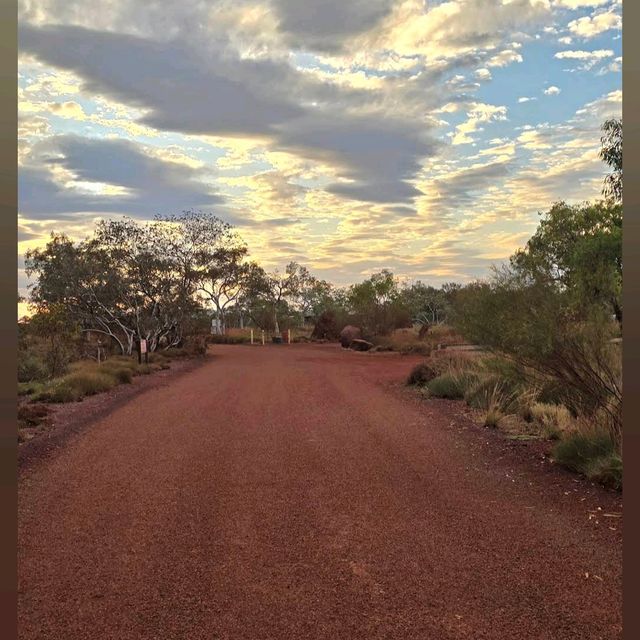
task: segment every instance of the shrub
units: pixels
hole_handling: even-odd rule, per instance
[[[70,374],[64,378],[69,385],[78,390],[80,397],[91,395],[108,390],[116,386],[116,381],[113,376],[102,372],[95,371],[93,372],[80,372]]]
[[[425,385],[436,377],[437,377],[437,373],[433,369],[433,368],[426,363],[420,363],[413,368],[407,380],[408,385],[424,386]]]
[[[546,437],[553,439],[558,439],[562,433],[567,432],[571,427],[574,421],[570,413],[567,408],[561,405],[557,405],[540,403],[535,403],[530,408],[532,420],[540,424]]]
[[[108,373],[115,378],[118,383],[122,383],[126,384],[132,382],[133,374],[132,369],[121,367],[123,368],[117,368]]]
[[[22,396],[35,394],[42,389],[44,383],[38,382],[30,382],[26,383],[18,383],[18,396]]]
[[[187,337],[184,342],[184,348],[188,356],[189,355],[205,355],[207,351],[207,336],[203,335],[193,335]]]
[[[77,401],[82,397],[78,390],[63,379],[58,379],[44,386],[40,391],[36,392],[33,396],[33,401],[52,402],[57,403]]]
[[[319,339],[336,340],[339,336],[338,320],[336,314],[333,310],[326,310],[320,314],[316,322],[311,335],[311,339]]]
[[[250,335],[244,335],[240,334],[232,335],[214,335],[216,334],[207,337],[207,343],[216,344],[245,344],[250,343]],[[260,339],[257,333],[254,336],[254,341],[258,341]]]
[[[553,457],[556,462],[569,469],[585,475],[589,478],[603,483],[613,488],[620,489],[622,485],[622,460],[617,450],[615,441],[607,431],[595,428],[588,431],[575,431],[562,438],[553,449]]]
[[[117,383],[115,378],[107,373],[87,370],[83,372],[79,370],[61,378],[52,381],[44,386],[42,390],[34,395],[34,400],[46,401],[55,403],[77,401],[88,395],[92,395],[113,388]]]
[[[31,382],[44,380],[48,374],[48,370],[45,362],[44,362],[34,354],[30,353],[22,353],[18,360],[18,368],[17,373],[19,382]]]
[[[43,423],[49,412],[49,408],[44,404],[39,404],[27,403],[19,406],[17,415],[18,421],[28,426],[36,426]]]
[[[496,407],[491,407],[493,408],[488,409],[485,415],[484,421],[483,423],[485,427],[493,428],[497,428],[503,416],[502,412]]]
[[[504,382],[493,377],[489,377],[477,381],[468,388],[464,396],[467,404],[475,408],[487,410],[487,415],[492,415],[501,417],[504,413],[509,413],[513,411],[516,405],[513,392],[509,392]],[[493,426],[497,426],[498,419],[496,417],[495,422]]]
[[[431,396],[450,399],[462,399],[464,396],[465,389],[461,379],[456,376],[448,374],[443,374],[429,381],[427,385],[427,388]]]

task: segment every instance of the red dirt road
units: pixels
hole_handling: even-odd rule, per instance
[[[207,363],[164,386],[150,389],[94,424],[51,457],[31,465],[21,474],[19,500],[19,636],[23,639],[175,640],[484,639],[588,640],[621,638],[621,535],[620,498],[505,446],[500,437],[465,422],[447,402],[421,400],[400,386],[416,358],[349,353],[332,346],[219,347]]]

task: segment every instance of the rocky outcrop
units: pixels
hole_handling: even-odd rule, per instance
[[[343,348],[349,348],[353,340],[362,338],[361,331],[359,328],[352,325],[348,325],[344,327],[340,333],[340,342]]]
[[[374,345],[372,343],[365,340],[356,338],[352,340],[349,348],[353,350],[360,351],[367,351],[371,349]]]

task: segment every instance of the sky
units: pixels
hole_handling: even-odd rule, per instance
[[[339,285],[357,282],[386,267],[402,278],[435,284],[481,278],[525,243],[535,230],[540,214],[560,199],[573,203],[600,197],[606,167],[598,157],[600,126],[606,118],[621,116],[621,0],[180,0],[111,0],[95,4],[73,0],[20,0],[19,5],[19,289],[25,294],[24,251],[44,244],[53,230],[79,240],[89,236],[97,219],[126,215],[142,220],[190,209],[209,211],[233,224],[247,243],[252,257],[270,271],[296,259],[318,276]]]

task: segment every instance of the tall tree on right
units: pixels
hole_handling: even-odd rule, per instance
[[[617,203],[622,203],[623,181],[622,154],[622,119],[613,118],[605,121],[601,128],[603,132],[601,139],[601,143],[600,158],[611,167],[611,172],[605,178],[603,189],[603,196],[613,199]]]

